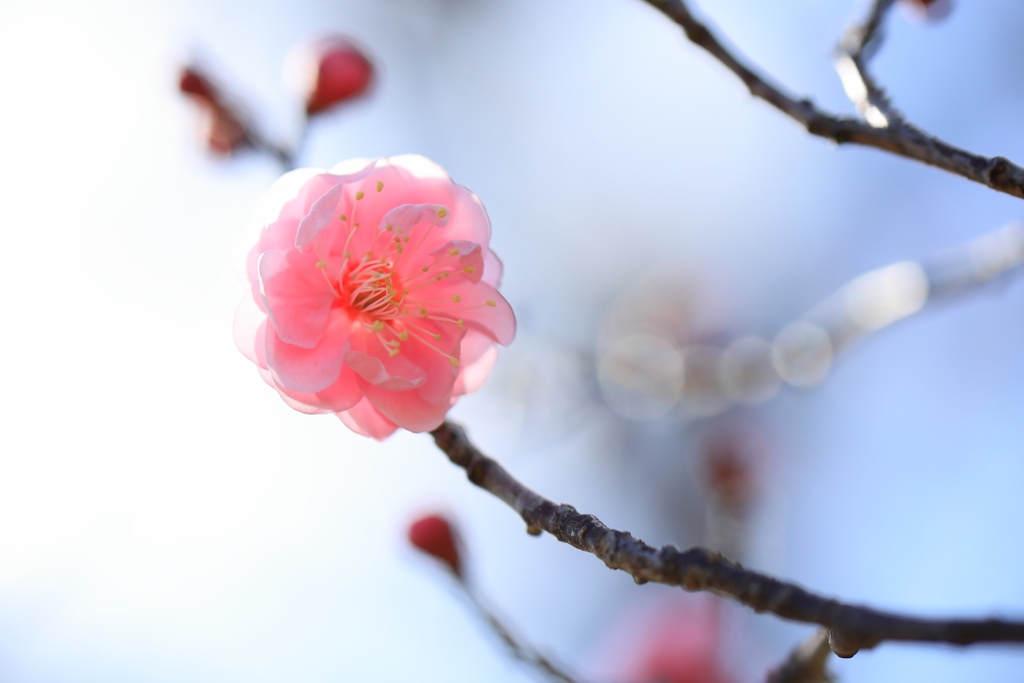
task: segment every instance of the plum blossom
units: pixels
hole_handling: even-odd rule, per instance
[[[382,440],[399,428],[421,433],[438,427],[457,398],[480,387],[497,358],[496,344],[507,345],[514,338],[516,322],[511,307],[497,290],[503,266],[489,247],[490,223],[478,196],[453,182],[441,168],[424,157],[409,155],[388,159],[347,161],[328,171],[301,168],[282,177],[258,206],[256,222],[261,229],[257,243],[248,253],[246,269],[251,290],[236,312],[235,337],[238,347],[291,408],[307,413],[335,413],[351,430]]]

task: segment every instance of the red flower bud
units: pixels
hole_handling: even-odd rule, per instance
[[[422,551],[444,562],[452,571],[455,575],[461,577],[461,568],[459,552],[454,532],[449,522],[443,517],[439,515],[428,515],[417,520],[409,527],[408,536],[410,543]]]
[[[707,435],[703,443],[702,461],[703,473],[711,494],[728,506],[741,507],[753,502],[765,464],[765,456],[763,439],[757,428],[749,424],[733,422],[718,428]]]
[[[219,100],[219,95],[215,87],[199,70],[192,66],[183,67],[179,77],[179,90],[184,94],[189,95],[207,104],[211,105],[215,103]]]
[[[929,21],[935,21],[943,19],[949,15],[952,9],[952,4],[951,0],[901,0],[901,4],[906,11],[915,19]]]
[[[246,128],[231,111],[218,105],[216,105],[203,112],[203,139],[208,150],[217,155],[228,156],[250,144]]]
[[[360,95],[366,90],[373,77],[373,65],[349,39],[341,36],[330,36],[298,47],[288,60],[287,77],[299,94],[304,97],[307,115],[315,115]]]

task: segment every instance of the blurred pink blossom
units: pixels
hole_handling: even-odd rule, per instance
[[[722,625],[717,603],[706,596],[675,595],[639,609],[633,608],[617,618],[614,627],[601,645],[601,658],[608,662],[604,666],[616,679],[629,683],[733,683],[733,679],[721,663]]]
[[[400,427],[418,433],[438,427],[458,397],[481,386],[497,357],[496,343],[507,345],[514,338],[516,322],[511,307],[497,290],[503,266],[489,247],[490,223],[478,196],[453,182],[441,168],[424,157],[409,155],[390,159],[346,161],[329,171],[302,168],[280,178],[258,207],[256,221],[261,230],[257,244],[249,251],[246,267],[251,290],[235,314],[235,343],[290,406],[304,413],[336,413],[353,431],[382,440]]]

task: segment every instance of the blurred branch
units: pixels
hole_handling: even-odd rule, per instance
[[[940,642],[961,645],[980,643],[1024,643],[1024,623],[997,619],[977,620],[923,619],[896,615],[819,596],[798,586],[743,567],[719,554],[701,547],[692,547],[682,551],[671,545],[655,548],[625,532],[609,528],[593,515],[579,513],[572,506],[555,504],[520,483],[495,461],[485,455],[472,444],[460,426],[447,421],[431,433],[437,445],[453,463],[465,470],[470,481],[505,502],[526,522],[528,533],[536,535],[546,531],[559,540],[598,557],[610,568],[626,571],[639,583],[654,582],[681,587],[688,591],[708,591],[728,596],[758,612],[769,612],[788,620],[819,625],[829,629],[829,647],[840,657],[851,657],[860,650],[871,648],[884,641]]]
[[[464,580],[459,580],[459,584],[463,589],[473,606],[507,647],[515,658],[535,668],[542,673],[553,679],[567,683],[582,683],[581,679],[576,678],[564,671],[539,652],[527,644],[516,639],[498,617],[488,609],[474,589]]]
[[[653,365],[643,357],[651,354],[650,348],[639,344],[610,351],[597,360],[598,368],[614,369],[597,375],[607,394],[625,386],[634,395],[643,395],[667,402],[669,408],[677,402],[697,415],[715,415],[737,404],[759,403],[774,397],[784,384],[795,387],[811,387],[825,379],[839,355],[853,343],[921,312],[928,306],[963,295],[1022,271],[1024,264],[1024,226],[1013,223],[923,262],[902,261],[871,271],[850,280],[800,318],[782,327],[772,339],[753,335],[738,337],[726,346],[697,343],[670,350],[678,362]]]
[[[1024,228],[1017,224],[1011,224],[976,239],[928,262],[903,261],[866,273],[849,282],[805,316],[805,320],[821,326],[829,335],[834,353],[854,340],[879,330],[922,310],[926,304],[934,303],[967,293],[1019,270],[1024,263]]]
[[[179,90],[194,101],[204,111],[206,123],[206,143],[208,151],[221,155],[230,155],[244,149],[250,149],[274,159],[280,166],[283,173],[295,169],[297,150],[275,143],[265,134],[252,115],[250,106],[197,62],[193,62],[182,67],[179,77]]]
[[[282,173],[286,173],[296,168],[295,152],[271,141],[249,120],[246,125],[246,141],[253,149],[272,158],[279,164]]]
[[[826,669],[826,663],[831,651],[829,645],[828,630],[820,629],[809,638],[792,650],[786,660],[777,668],[769,672],[766,683],[827,683],[832,680]]]
[[[746,85],[752,95],[765,101],[803,126],[809,134],[831,140],[839,144],[850,143],[878,149],[934,166],[1018,198],[1024,198],[1024,169],[1002,157],[984,157],[953,146],[908,125],[877,127],[856,119],[833,116],[820,110],[808,99],[796,99],[750,68],[723,46],[711,31],[694,17],[683,0],[645,0],[680,26],[690,41],[704,49],[731,71]],[[883,2],[877,2],[871,16],[881,17]],[[877,25],[870,31],[866,31],[868,39],[877,31]]]

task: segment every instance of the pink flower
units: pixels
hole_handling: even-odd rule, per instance
[[[480,387],[497,357],[495,343],[506,345],[515,337],[515,317],[509,305],[497,290],[502,264],[488,246],[491,225],[477,195],[454,183],[438,165],[420,156],[408,155],[390,159],[345,161],[330,172],[303,168],[282,176],[262,202],[261,236],[246,260],[251,291],[235,315],[236,344],[289,405],[303,413],[336,413],[352,430],[381,440],[400,427],[418,433],[438,427],[457,398]]]

